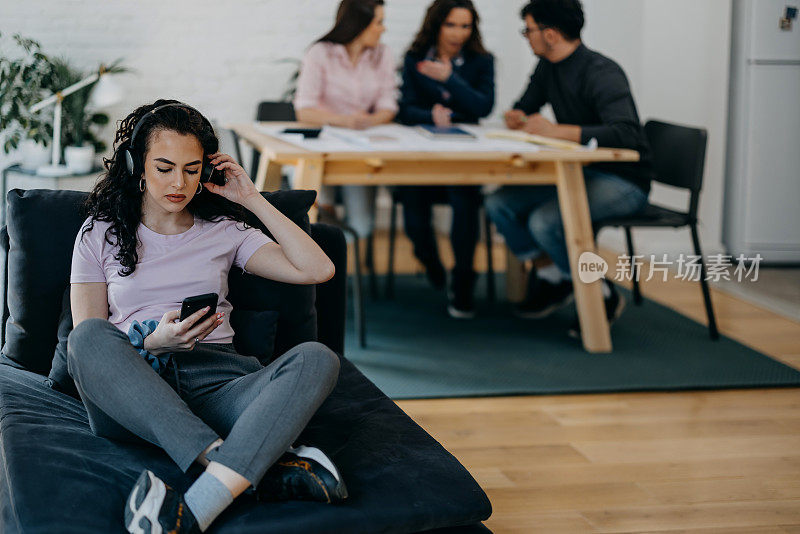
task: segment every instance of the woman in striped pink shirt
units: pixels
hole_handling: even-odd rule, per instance
[[[379,41],[385,29],[383,0],[343,0],[339,6],[334,27],[308,49],[302,63],[294,103],[298,121],[320,125],[331,125],[354,129],[363,129],[393,121],[397,111],[397,80],[394,57],[389,49]],[[342,186],[341,191],[346,213],[346,221],[362,238],[371,235],[374,225],[375,188],[368,186]],[[323,187],[318,202],[321,215],[332,214],[336,190],[330,187]]]

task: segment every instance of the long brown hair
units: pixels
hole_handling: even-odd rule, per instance
[[[384,0],[342,0],[338,9],[334,26],[329,32],[316,41],[319,42],[329,42],[337,44],[347,44],[351,42],[367,28],[372,22],[375,16],[376,7],[384,5]]]
[[[409,49],[411,53],[422,56],[426,54],[429,49],[437,44],[441,27],[452,9],[463,8],[470,11],[473,19],[471,36],[464,45],[463,49],[481,55],[489,54],[483,44],[479,28],[479,15],[471,0],[434,0],[427,10],[426,14],[421,27]]]

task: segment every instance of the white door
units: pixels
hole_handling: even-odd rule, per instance
[[[744,213],[733,216],[746,216],[745,226],[745,241],[753,250],[800,251],[800,107],[797,102],[800,94],[800,66],[780,65],[750,65],[749,120],[750,129],[748,136],[746,208]]]

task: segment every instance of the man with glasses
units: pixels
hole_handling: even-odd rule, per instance
[[[539,60],[524,94],[505,115],[506,126],[529,133],[587,144],[593,137],[603,147],[629,148],[641,152],[641,161],[637,163],[598,163],[585,167],[584,174],[592,221],[629,215],[641,210],[646,204],[652,172],[649,160],[649,151],[625,73],[616,62],[586,47],[579,38],[585,19],[579,0],[533,0],[522,9],[521,15],[526,25],[522,32]],[[568,256],[555,186],[506,186],[487,198],[486,209],[513,253],[522,261],[531,260],[546,252],[554,265],[539,271],[531,267],[525,300],[515,308],[518,315],[527,318],[544,318],[572,301],[573,290]],[[605,280],[603,289],[609,322],[613,322],[623,310],[624,300]],[[553,123],[538,112],[547,102],[551,105],[557,122]],[[579,335],[577,318],[568,332],[574,336]]]

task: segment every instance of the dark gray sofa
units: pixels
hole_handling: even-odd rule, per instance
[[[71,191],[13,190],[8,193],[8,224],[0,232],[5,259],[3,273],[3,344],[0,365],[0,533],[23,532],[125,532],[122,520],[123,501],[142,468],[150,468],[181,491],[193,480],[182,473],[162,451],[154,446],[119,443],[92,435],[81,401],[58,390],[47,376],[58,342],[63,293],[68,284],[72,244],[82,221],[78,208],[86,194]],[[309,232],[335,262],[338,274],[330,281],[315,288],[283,285],[232,272],[230,299],[236,308],[279,311],[279,323],[275,354],[300,342],[318,338],[341,356],[341,372],[337,386],[297,441],[318,446],[329,453],[343,472],[351,498],[339,506],[302,502],[262,503],[243,496],[217,520],[210,532],[243,533],[340,533],[427,532],[465,534],[489,532],[481,523],[492,511],[485,494],[461,464],[358,371],[344,356],[344,339],[346,250],[341,231],[330,226],[308,224],[306,212],[314,197],[310,192],[282,192],[269,195],[270,201]]]

